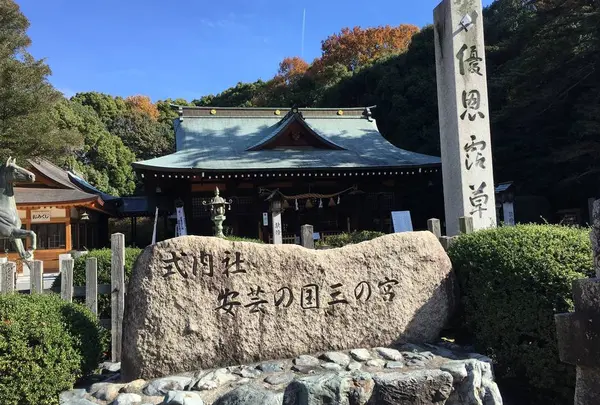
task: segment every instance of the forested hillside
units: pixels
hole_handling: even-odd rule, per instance
[[[378,105],[374,112],[382,134],[397,146],[424,153],[439,154],[439,143],[433,29],[404,25],[395,27],[345,28],[322,41],[322,55],[310,63],[297,57],[286,58],[280,64],[278,72],[271,80],[239,84],[216,95],[200,95],[193,101],[174,98],[155,102],[144,96],[122,98],[94,92],[80,93],[66,101],[48,82],[49,67],[28,54],[27,20],[11,0],[0,0],[0,154],[20,156],[42,155],[73,168],[102,190],[116,194],[129,194],[135,192],[135,179],[130,162],[170,153],[174,147],[171,119],[177,116],[169,107],[169,103],[208,106],[346,107]],[[599,2],[590,0],[497,0],[484,11],[496,181],[514,180],[521,194],[545,194],[558,205],[597,195],[600,149],[600,29]]]

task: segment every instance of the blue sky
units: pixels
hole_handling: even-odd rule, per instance
[[[251,0],[180,0],[176,1],[142,0],[15,0],[31,23],[29,34],[32,40],[31,53],[38,58],[46,58],[53,72],[51,83],[68,96],[81,91],[98,91],[121,96],[140,94],[148,95],[154,100],[181,97],[190,100],[212,93],[217,93],[239,82],[270,79],[275,73],[279,63],[285,56],[300,56],[302,51],[302,16],[305,8],[306,20],[303,57],[309,62],[320,55],[320,41],[346,26],[363,27],[409,23],[422,27],[432,22],[432,13],[439,0],[375,0],[365,1],[315,0],[293,1]],[[483,0],[485,6],[492,0]]]

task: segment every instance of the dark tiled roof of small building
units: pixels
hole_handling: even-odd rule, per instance
[[[395,147],[379,133],[375,120],[370,117],[369,110],[364,108],[338,109],[299,109],[296,118],[318,136],[337,148],[333,149],[280,148],[255,150],[257,146],[266,144],[272,137],[278,136],[277,128],[289,118],[289,109],[260,108],[180,107],[180,118],[174,120],[177,150],[174,154],[134,163],[134,167],[139,170],[170,171],[223,171],[268,170],[395,168],[429,166],[440,166],[440,157],[420,154]]]
[[[98,195],[105,201],[109,201],[118,200],[120,197],[113,196],[105,193],[99,190],[93,186],[84,179],[71,172],[68,172],[68,176],[71,182],[75,185],[80,189],[86,192],[93,194]]]
[[[76,203],[93,202],[99,202],[102,206],[103,202],[99,196],[74,189],[33,188],[19,187],[14,187],[15,199],[16,203],[21,205],[28,204],[33,204],[37,205],[42,204],[62,204],[72,202]]]
[[[60,185],[70,189],[78,189],[71,181],[68,175],[68,172],[45,159],[31,159],[27,162],[38,172],[52,180]]]

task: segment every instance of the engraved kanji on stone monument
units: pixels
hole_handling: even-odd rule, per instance
[[[496,226],[496,213],[490,132],[482,10],[481,0],[443,0],[434,11],[435,49],[441,148],[446,227],[446,234],[450,237],[459,233],[458,218],[465,216],[472,216],[474,230]]]
[[[455,306],[454,275],[450,260],[436,236],[430,232],[406,232],[388,235],[356,245],[330,250],[312,250],[292,245],[279,246],[233,241],[211,237],[187,236],[159,242],[144,251],[136,261],[127,290],[123,328],[123,376],[128,380],[140,378],[149,379],[197,369],[206,369],[278,358],[292,358],[302,354],[330,350],[334,347],[344,350],[368,344],[374,347],[386,345],[393,341],[434,341],[450,318]]]

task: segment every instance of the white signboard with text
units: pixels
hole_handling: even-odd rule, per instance
[[[281,213],[282,212],[273,212],[272,215],[273,243],[276,244],[281,244],[283,243],[282,234]]]
[[[413,228],[411,216],[410,211],[393,211],[391,212],[393,227],[395,233],[404,232],[412,232]]]
[[[31,222],[34,223],[44,222],[48,222],[50,221],[52,217],[51,212],[50,210],[37,210],[31,212]]]
[[[176,208],[177,218],[177,236],[186,236],[187,234],[187,229],[185,219],[185,215],[184,208],[182,207],[178,207]]]

